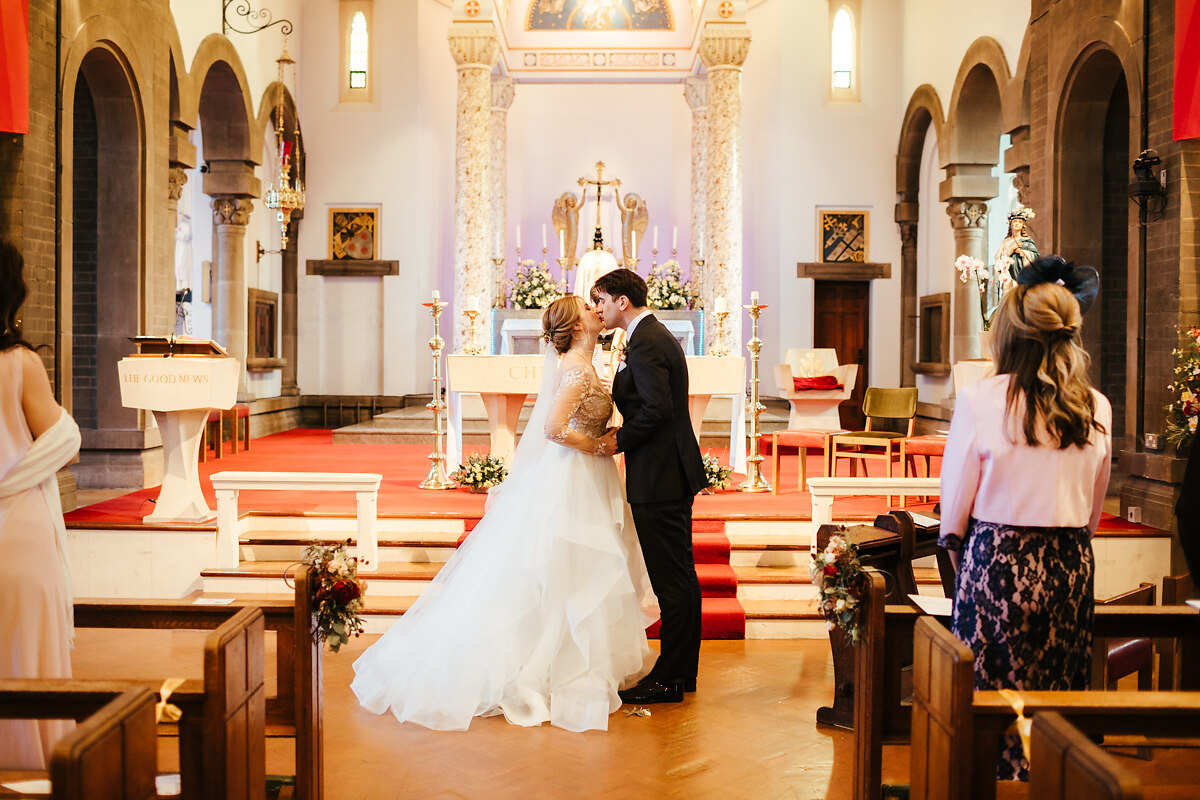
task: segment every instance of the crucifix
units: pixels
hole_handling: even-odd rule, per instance
[[[611,185],[615,187],[620,187],[620,179],[603,180],[602,176],[605,165],[603,161],[598,161],[595,165],[597,172],[597,177],[594,181],[584,177],[578,178],[578,184],[584,191],[586,196],[586,186],[595,185],[597,190],[596,213],[596,219],[593,243],[593,249],[603,249],[603,238],[601,228],[600,203],[601,197],[601,190],[603,186]]]

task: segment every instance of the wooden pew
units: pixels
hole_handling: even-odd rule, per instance
[[[974,684],[974,656],[970,649],[934,620],[926,617],[918,620],[914,629],[914,701],[912,714],[911,797],[916,800],[992,800],[996,794],[995,768],[1002,736],[1017,717],[1009,701],[998,691],[971,691]],[[1200,734],[1200,692],[1073,692],[1021,691],[1020,695],[1026,717],[1053,710],[1062,714],[1087,733],[1118,732],[1173,737],[1194,737]]]
[[[263,800],[265,796],[265,692],[263,670],[263,613],[251,606],[237,612],[205,639],[204,681],[186,681],[171,694],[168,701],[182,710],[179,726],[180,773],[184,797],[205,800]],[[122,681],[98,681],[25,679],[0,681],[3,715],[12,718],[57,718],[89,713],[109,703],[113,697],[135,687],[160,695],[160,687]],[[74,713],[65,714],[64,702],[69,702]],[[151,776],[155,751],[151,745]]]
[[[97,700],[92,691],[78,683],[79,691],[69,688],[72,681],[56,681],[61,686],[55,690],[45,689],[45,702],[38,706],[36,715],[27,713],[15,714],[14,698],[0,688],[0,715],[7,718],[76,719],[78,726],[56,744],[51,755],[50,776],[53,800],[148,800],[155,797],[156,754],[155,695],[146,687],[129,687],[96,708]],[[17,796],[0,788],[0,797]],[[3,781],[15,780],[16,776],[4,776]]]
[[[910,741],[912,708],[905,702],[904,669],[913,662],[913,633],[917,621],[928,617],[913,605],[886,605],[883,577],[874,573],[870,583],[868,600],[864,601],[861,637],[852,666],[854,670],[842,690],[870,710],[861,716],[851,707],[855,738],[853,782],[855,800],[877,800],[881,792],[882,747],[886,744],[902,744]],[[1137,635],[1166,638],[1184,643],[1192,649],[1200,642],[1200,613],[1189,606],[1158,607],[1136,606],[1097,606],[1095,632],[1097,636],[1126,637]],[[939,625],[949,625],[949,618],[936,618]],[[1191,683],[1200,678],[1190,677]]]
[[[1140,781],[1100,747],[1056,712],[1046,711],[1037,715],[1032,721],[1029,796],[1041,800],[1069,800],[1082,797],[1097,800],[1141,800],[1143,795]]]
[[[918,593],[911,561],[930,555],[938,554],[942,582],[945,589],[947,579],[953,592],[953,570],[948,559],[937,545],[937,527],[915,526],[909,512],[893,511],[877,517],[873,526],[853,526],[846,528],[830,525],[822,525],[817,532],[817,550],[823,550],[828,544],[830,536],[840,533],[858,548],[859,561],[864,567],[873,568],[892,578],[886,598],[889,603],[906,604],[908,595]],[[817,708],[817,723],[850,729],[854,723],[854,693],[857,647],[850,644],[841,630],[835,629],[829,633],[834,669],[834,700],[832,706]]]
[[[1200,641],[1183,641],[1156,641],[1156,649],[1159,654],[1159,686],[1164,690],[1174,688],[1190,690],[1200,690]],[[1178,576],[1164,576],[1161,596],[1163,606],[1183,606],[1187,600],[1196,598],[1200,595],[1191,575],[1186,573]]]
[[[306,568],[295,571],[295,591],[293,599],[267,595],[241,597],[228,605],[197,605],[191,597],[172,600],[152,600],[132,599],[76,601],[75,606],[76,627],[97,628],[179,629],[201,630],[217,628],[231,616],[248,607],[260,608],[266,629],[276,633],[276,695],[266,698],[266,737],[294,738],[296,778],[295,800],[321,800],[323,789],[322,673],[322,650],[312,633],[315,614],[312,598],[313,571]]]

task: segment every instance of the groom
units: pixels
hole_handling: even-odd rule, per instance
[[[626,351],[613,380],[612,397],[624,421],[621,428],[608,431],[603,441],[607,453],[625,453],[627,494],[651,583],[661,608],[660,657],[649,675],[633,688],[619,692],[624,703],[643,704],[682,701],[685,690],[694,692],[701,635],[701,594],[692,552],[692,499],[707,483],[698,443],[688,415],[688,366],[678,341],[646,308],[647,286],[640,276],[628,269],[618,269],[598,277],[590,292],[606,328],[620,327],[626,331]]]

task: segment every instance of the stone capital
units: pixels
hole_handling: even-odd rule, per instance
[[[213,210],[213,220],[215,225],[231,225],[246,226],[249,220],[253,204],[251,198],[239,197],[227,197],[219,196],[213,198],[212,204]]]
[[[901,221],[898,226],[900,231],[902,247],[913,247],[917,244],[918,228],[916,221]]]
[[[987,222],[987,200],[980,198],[951,198],[947,204],[947,213],[951,219],[952,226],[955,230],[974,229],[982,230],[986,228]]]
[[[743,66],[751,40],[750,29],[743,23],[707,23],[701,35],[699,53],[705,68],[711,71],[717,69],[739,69]]]
[[[493,111],[507,111],[512,105],[514,98],[514,88],[513,79],[506,77],[493,77],[491,80],[491,106]]]
[[[493,25],[489,23],[453,23],[449,26],[448,39],[451,53],[459,70],[468,69],[482,69],[490,71],[498,60],[500,51],[499,40]]]
[[[188,180],[187,170],[179,166],[171,166],[168,171],[168,199],[176,202],[180,199],[184,186]]]
[[[703,78],[691,77],[685,80],[684,85],[684,91],[685,99],[689,107],[693,111],[700,111],[705,109],[707,105],[707,80]]]

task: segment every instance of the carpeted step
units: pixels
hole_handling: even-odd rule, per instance
[[[746,617],[742,605],[736,598],[717,597],[707,598],[702,599],[701,639],[744,639]],[[647,636],[651,638],[659,638],[660,623],[656,622],[647,629]]]
[[[696,570],[703,598],[727,598],[736,597],[738,580],[735,572],[732,566],[727,562],[723,564],[696,564]]]

